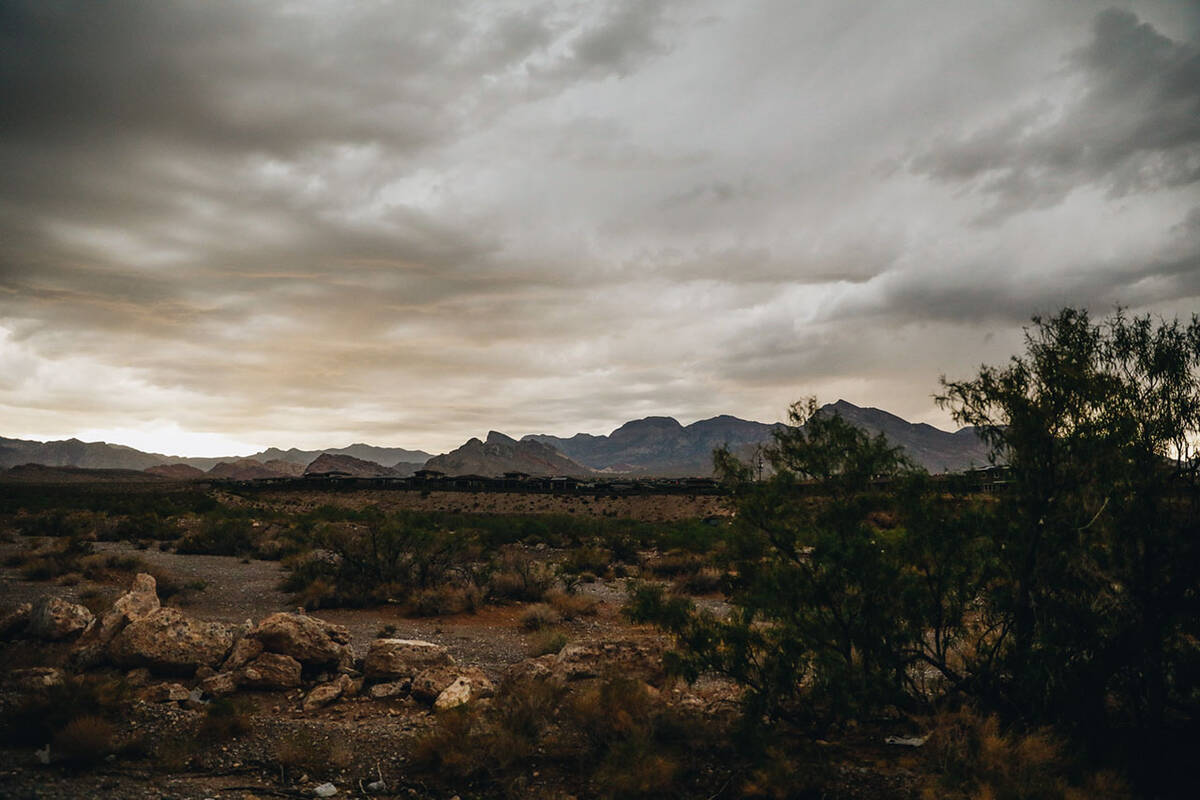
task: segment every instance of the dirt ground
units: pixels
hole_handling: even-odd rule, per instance
[[[189,800],[314,797],[315,788],[329,780],[337,789],[336,798],[380,796],[365,789],[368,783],[382,779],[388,787],[381,796],[451,800],[456,795],[435,777],[414,768],[410,759],[416,741],[436,725],[438,719],[431,709],[408,697],[377,700],[359,694],[315,711],[303,711],[304,690],[237,692],[252,708],[250,730],[230,739],[198,745],[194,734],[206,712],[199,703],[134,701],[124,719],[121,739],[151,748],[154,757],[125,755],[84,771],[39,764],[32,747],[0,748],[0,799],[74,800],[79,797]],[[225,505],[250,504],[298,513],[323,505],[495,513],[563,513],[661,521],[704,518],[729,514],[721,498],[702,496],[591,497],[494,493],[360,491],[343,493],[263,492],[246,497],[221,494]],[[537,637],[520,625],[526,605],[486,606],[474,612],[430,618],[408,618],[396,607],[318,610],[307,613],[347,627],[356,653],[364,656],[371,640],[386,626],[390,637],[428,640],[445,646],[461,666],[478,666],[496,682],[509,666],[533,655]],[[120,542],[95,542],[97,552],[132,555],[183,582],[201,581],[206,588],[169,601],[194,618],[231,623],[256,622],[273,612],[297,610],[288,595],[277,589],[285,570],[278,562],[221,556],[187,555]],[[579,643],[658,638],[656,631],[630,624],[619,612],[626,597],[623,580],[597,580],[578,589],[599,601],[597,613],[561,623],[566,640]],[[874,764],[882,754],[867,746],[868,761],[838,757],[842,791],[822,796],[852,799],[912,796],[903,770],[877,770]],[[78,602],[96,590],[86,582],[26,581],[14,568],[0,567],[0,612],[50,593]],[[593,796],[560,766],[558,774],[535,771],[521,778],[523,788],[514,796],[544,798]],[[695,688],[671,683],[661,689],[681,702],[686,697],[732,711],[736,698],[728,683],[703,679]],[[67,644],[37,648],[21,642],[5,645],[0,668],[37,666],[65,656]],[[11,553],[32,549],[36,542],[12,533],[0,546],[0,563]],[[698,601],[719,612],[725,607],[716,595]],[[128,586],[103,586],[111,600]],[[730,796],[719,785],[702,796]],[[458,793],[462,800],[493,795]],[[552,560],[559,554],[550,549],[539,555]]]
[[[246,693],[263,713],[256,714],[253,732],[212,752],[196,753],[167,775],[157,769],[119,763],[76,774],[36,764],[32,753],[24,750],[0,750],[0,798],[59,800],[96,797],[198,800],[205,798],[309,797],[317,781],[275,774],[270,755],[277,742],[295,739],[331,746],[347,764],[332,775],[340,796],[365,796],[358,787],[383,776],[400,797],[441,797],[407,774],[396,742],[413,739],[434,723],[432,711],[409,700],[378,701],[359,696],[307,714],[299,708],[303,693],[298,691]],[[497,681],[506,667],[529,656],[531,636],[519,622],[524,605],[486,607],[476,612],[433,618],[405,618],[396,607],[320,610],[309,613],[348,627],[356,653],[363,654],[381,627],[392,626],[392,637],[422,639],[444,645],[461,665],[477,666]],[[199,619],[236,623],[259,620],[273,612],[297,610],[276,587],[284,569],[277,562],[140,550],[127,543],[96,542],[98,552],[128,553],[184,579],[205,581],[206,589],[187,598],[182,610]],[[598,582],[583,588],[601,600],[597,616],[579,619],[563,626],[572,642],[649,635],[649,631],[629,625],[617,613],[624,594],[619,586]],[[181,738],[202,712],[179,707],[177,703],[137,704],[134,709],[135,724],[158,739]],[[87,585],[24,581],[13,569],[0,569],[0,610],[52,593],[77,602]],[[21,536],[0,546],[0,557],[32,545]]]

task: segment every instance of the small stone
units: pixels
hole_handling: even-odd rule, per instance
[[[145,668],[136,668],[128,672],[125,679],[127,684],[133,688],[138,688],[147,685],[151,679],[151,673],[149,669]]]
[[[264,652],[248,664],[241,672],[241,684],[253,688],[277,689],[282,688],[294,688],[301,685],[301,664],[290,656],[274,653]]]
[[[353,681],[343,674],[338,680],[321,684],[310,691],[302,703],[302,709],[307,713],[330,704],[342,696],[346,689]]]
[[[226,696],[235,692],[237,688],[237,677],[235,673],[229,672],[222,672],[205,679],[201,682],[201,687],[206,694],[216,697],[221,697]]]
[[[338,790],[332,783],[326,783],[316,786],[313,790],[313,794],[317,797],[325,798],[334,796]]]
[[[40,639],[54,641],[72,637],[81,633],[94,623],[95,617],[86,607],[55,596],[47,596],[38,600],[32,607],[27,625],[28,634]]]
[[[368,691],[369,696],[373,699],[384,699],[399,696],[405,694],[408,690],[408,682],[399,681],[375,684]]]
[[[161,683],[147,687],[142,693],[141,698],[151,703],[178,702],[187,700],[190,694],[187,688],[178,683]]]
[[[60,686],[64,683],[65,675],[61,669],[50,667],[33,667],[14,670],[8,674],[8,684],[20,690],[28,692],[37,692]]]

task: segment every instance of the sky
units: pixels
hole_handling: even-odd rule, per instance
[[[687,423],[722,413],[774,422],[799,398],[843,399],[952,429],[933,399],[941,375],[960,380],[1019,351],[1028,319],[1071,304],[1103,317],[1117,306],[1168,317],[1200,311],[1200,4],[1190,0],[1127,3],[1080,0],[805,2],[614,0],[603,2],[76,2],[0,0],[0,437],[105,440],[178,455],[241,455],[269,445],[320,448],[358,441],[441,452],[486,433],[606,433],[628,419],[667,414]]]

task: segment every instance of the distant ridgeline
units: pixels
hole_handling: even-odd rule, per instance
[[[568,438],[536,434],[516,440],[493,430],[484,441],[474,438],[449,453],[435,456],[423,451],[358,444],[325,450],[269,449],[245,458],[188,458],[143,452],[129,447],[75,440],[44,442],[0,438],[0,469],[32,464],[54,467],[144,471],[167,479],[207,478],[245,480],[315,477],[401,478],[426,468],[448,476],[500,477],[508,473],[534,477],[610,478],[620,476],[676,478],[712,476],[712,450],[723,445],[742,458],[749,458],[758,446],[772,442],[772,432],[783,423],[765,424],[723,415],[684,426],[671,417],[651,417],[626,423],[607,435],[577,434]],[[841,400],[823,407],[819,413],[835,413],[872,433],[880,432],[931,473],[956,472],[988,465],[987,448],[971,427],[951,433],[925,424],[914,424],[880,409],[859,407]]]

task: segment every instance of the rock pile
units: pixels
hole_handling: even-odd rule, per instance
[[[297,696],[304,712],[314,712],[341,699],[360,695],[373,700],[405,699],[441,711],[490,698],[496,690],[492,680],[479,667],[458,664],[444,645],[415,639],[381,638],[372,641],[363,659],[356,658],[348,628],[302,613],[273,613],[255,624],[248,620],[242,625],[200,620],[160,604],[153,576],[139,573],[130,589],[98,619],[82,606],[52,596],[21,607],[0,620],[0,631],[5,637],[22,634],[54,643],[74,639],[74,667],[115,666],[126,670],[145,701],[196,703],[246,690],[304,690]],[[637,679],[653,687],[664,681],[661,646],[649,640],[631,639],[571,644],[557,654],[527,659],[509,667],[505,681],[548,680],[563,685],[618,675]],[[20,675],[21,683],[34,686],[59,680],[61,675]]]
[[[364,660],[356,658],[348,628],[302,613],[274,613],[254,625],[249,619],[241,625],[200,620],[160,604],[154,577],[139,573],[130,588],[98,619],[83,606],[52,596],[20,607],[0,620],[0,634],[7,638],[20,635],[52,642],[74,640],[71,661],[76,669],[110,666],[128,670],[128,679],[144,701],[198,703],[244,690],[305,690],[300,706],[309,713],[344,698],[355,696],[367,685],[372,699],[409,697],[440,710],[491,696],[495,688],[480,668],[458,666],[445,647],[431,642],[405,639],[375,639]],[[21,674],[11,683],[28,689],[62,679],[56,670],[53,675]]]

